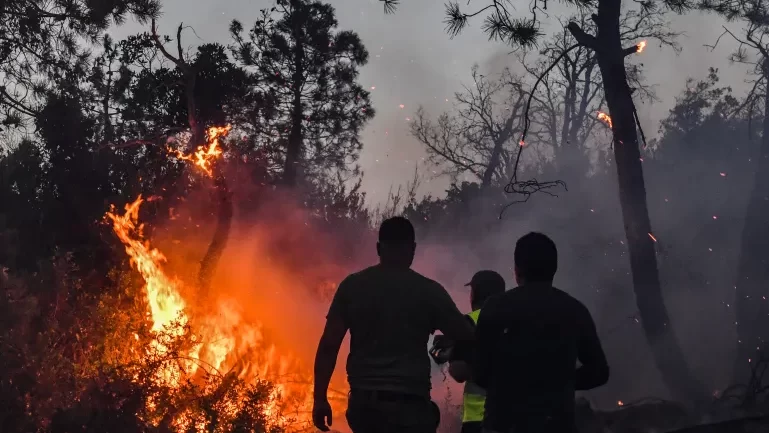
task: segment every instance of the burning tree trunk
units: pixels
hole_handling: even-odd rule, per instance
[[[230,230],[233,213],[233,204],[231,198],[231,194],[226,179],[220,174],[215,177],[214,182],[215,195],[217,202],[217,224],[213,237],[201,262],[198,277],[198,285],[205,295],[210,289],[210,283],[222,254],[226,246]]]
[[[213,163],[215,171],[209,173],[213,178],[217,207],[217,225],[212,239],[201,262],[198,276],[199,296],[207,296],[210,291],[210,283],[227,242],[230,230],[233,213],[233,205],[228,184],[221,170],[217,170],[217,164]],[[197,73],[193,67],[185,60],[181,42],[181,33],[184,27],[180,24],[177,33],[177,42],[178,58],[171,55],[164,47],[157,33],[155,20],[152,20],[152,33],[155,44],[165,57],[175,64],[182,71],[187,105],[188,121],[192,136],[187,146],[189,151],[204,144],[205,139],[202,125],[197,116],[196,104],[194,95]],[[215,136],[208,139],[215,140]]]
[[[748,203],[742,235],[735,298],[738,340],[739,340],[735,372],[736,379],[741,382],[757,359],[758,351],[766,348],[766,340],[769,310],[766,299],[769,281],[769,225],[765,219],[769,212],[769,93],[764,98],[763,135],[757,162],[754,183]],[[764,57],[761,67],[764,81],[769,80],[769,57]]]
[[[675,398],[684,401],[692,399],[699,402],[708,397],[704,387],[691,373],[682,350],[674,334],[662,293],[656,258],[656,254],[647,205],[636,124],[636,116],[623,58],[637,51],[635,46],[623,49],[621,45],[620,28],[621,1],[617,0],[600,0],[598,7],[598,13],[592,17],[597,26],[597,36],[588,35],[574,21],[567,27],[580,45],[591,48],[596,52],[598,64],[601,72],[606,100],[612,118],[615,162],[617,169],[620,199],[626,236],[628,242],[634,290],[643,328],[664,381]]]

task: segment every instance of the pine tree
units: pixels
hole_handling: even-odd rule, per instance
[[[362,146],[359,135],[366,122],[373,117],[374,111],[370,104],[369,93],[357,83],[359,68],[368,62],[368,54],[357,34],[350,31],[338,31],[334,8],[318,1],[296,0],[280,0],[273,11],[277,13],[277,19],[266,18],[257,22],[247,36],[243,36],[243,25],[234,20],[230,30],[236,43],[235,56],[259,77],[260,100],[269,107],[253,107],[262,113],[261,120],[270,125],[269,130],[277,136],[283,159],[283,183],[288,186],[296,186],[305,178],[330,170],[346,171],[355,163]]]

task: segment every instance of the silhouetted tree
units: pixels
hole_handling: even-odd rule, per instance
[[[561,55],[561,59],[534,91],[537,110],[531,113],[532,123],[547,135],[547,142],[552,143],[554,152],[553,163],[557,169],[558,177],[566,181],[572,192],[579,192],[585,176],[592,171],[591,163],[600,162],[610,148],[601,139],[600,131],[610,131],[606,123],[598,118],[598,113],[607,110],[596,52],[583,45],[567,51],[576,41],[570,32],[565,29],[567,22],[572,21],[594,33],[595,25],[590,18],[587,9],[576,15],[561,23],[564,29],[545,41],[534,53],[529,49],[518,56],[531,79],[535,80]],[[623,42],[631,44],[653,37],[660,44],[678,49],[675,39],[676,33],[669,29],[661,11],[635,10],[623,11],[620,21],[620,37]],[[634,92],[641,100],[654,101],[655,97],[651,87],[642,83],[641,64],[629,64],[627,68],[628,80]]]
[[[582,46],[596,53],[596,63],[601,73],[603,90],[612,123],[614,157],[618,178],[620,201],[629,251],[633,283],[642,324],[659,369],[672,394],[682,400],[693,398],[698,401],[707,401],[709,394],[691,372],[683,352],[675,336],[663,297],[657,264],[655,246],[649,216],[641,159],[638,121],[624,59],[640,49],[635,45],[623,47],[621,19],[623,0],[573,0],[569,2],[579,6],[596,8],[591,18],[595,25],[595,35],[588,34],[577,22],[571,21],[567,28],[577,42],[566,51]],[[533,3],[532,16],[519,18],[512,12],[512,0],[494,1],[473,13],[463,13],[457,3],[448,3],[447,8],[448,32],[456,34],[465,28],[470,18],[483,13],[488,13],[484,29],[491,38],[519,46],[531,46],[540,36],[537,14],[538,2]],[[666,0],[641,2],[640,7],[647,10],[660,7],[681,11],[690,5],[678,1]]]
[[[461,92],[455,93],[455,113],[443,113],[435,124],[430,120],[421,106],[410,125],[412,135],[424,145],[432,164],[441,170],[441,174],[448,174],[454,179],[461,175],[469,174],[476,178],[483,187],[504,182],[509,176],[518,147],[514,137],[520,134],[522,126],[522,114],[527,96],[520,79],[507,70],[497,80],[488,78],[479,73],[477,66],[472,69],[473,84]]]
[[[769,114],[769,47],[769,2],[762,0],[735,1],[715,0],[704,4],[705,9],[721,14],[730,20],[738,21],[746,26],[739,36],[726,29],[724,34],[728,34],[739,43],[738,51],[731,56],[731,60],[751,64],[756,77],[750,94],[742,108],[747,109],[750,117],[755,108],[759,108],[764,114],[762,125],[761,146],[755,158],[756,162],[754,167],[755,177],[745,215],[740,256],[735,285],[735,301],[738,338],[738,347],[734,378],[741,383],[747,378],[760,353],[769,343],[769,308],[764,300],[769,293],[769,228],[766,220],[769,210]],[[754,60],[750,59],[748,49],[758,57]]]
[[[87,66],[90,55],[87,48],[79,43],[79,39],[96,41],[112,22],[121,23],[130,15],[143,22],[159,15],[159,2],[155,0],[122,0],[103,2],[80,0],[5,0],[0,3],[0,81],[0,124],[7,126],[20,126],[39,112],[46,90],[56,89],[60,91],[87,75]]]
[[[281,0],[274,9],[279,16],[273,21],[266,12],[265,18],[257,22],[247,36],[243,35],[243,25],[234,20],[230,30],[236,44],[235,53],[242,64],[253,69],[260,79],[261,103],[269,103],[269,107],[252,107],[253,111],[259,110],[268,119],[253,128],[259,130],[267,129],[268,139],[277,139],[283,155],[283,182],[290,187],[296,185],[306,176],[329,169],[349,170],[356,161],[362,145],[359,139],[360,130],[375,113],[369,102],[369,93],[356,82],[359,68],[367,63],[368,54],[356,33],[349,31],[336,31],[337,23],[333,7],[320,1],[297,0]]]

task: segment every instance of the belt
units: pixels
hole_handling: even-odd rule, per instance
[[[381,390],[352,389],[349,395],[370,400],[388,401],[392,402],[397,401],[426,401],[430,400],[428,396],[422,396],[417,394],[413,394],[395,391]]]

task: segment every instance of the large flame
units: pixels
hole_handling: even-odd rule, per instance
[[[112,223],[113,231],[123,244],[133,266],[143,278],[153,331],[181,336],[187,324],[192,330],[198,341],[184,356],[188,361],[167,366],[158,379],[172,386],[179,386],[183,379],[191,379],[201,370],[223,373],[234,372],[240,378],[250,383],[260,380],[267,380],[273,385],[275,394],[266,412],[275,424],[284,424],[289,419],[277,414],[286,412],[286,402],[290,402],[290,422],[306,426],[311,422],[312,384],[310,372],[293,356],[279,348],[264,336],[262,323],[246,317],[238,301],[217,290],[217,298],[203,308],[193,308],[197,300],[189,297],[193,290],[185,290],[184,283],[179,279],[168,275],[164,268],[166,256],[156,248],[152,247],[144,235],[144,226],[139,219],[139,211],[144,199],[140,196],[125,206],[125,213],[119,214],[113,205],[105,217]],[[211,128],[208,132],[209,143],[190,155],[174,152],[176,157],[191,162],[209,176],[213,176],[212,161],[222,153],[218,140],[229,132],[229,127]],[[169,349],[156,340],[151,343],[153,350],[164,351]]]

